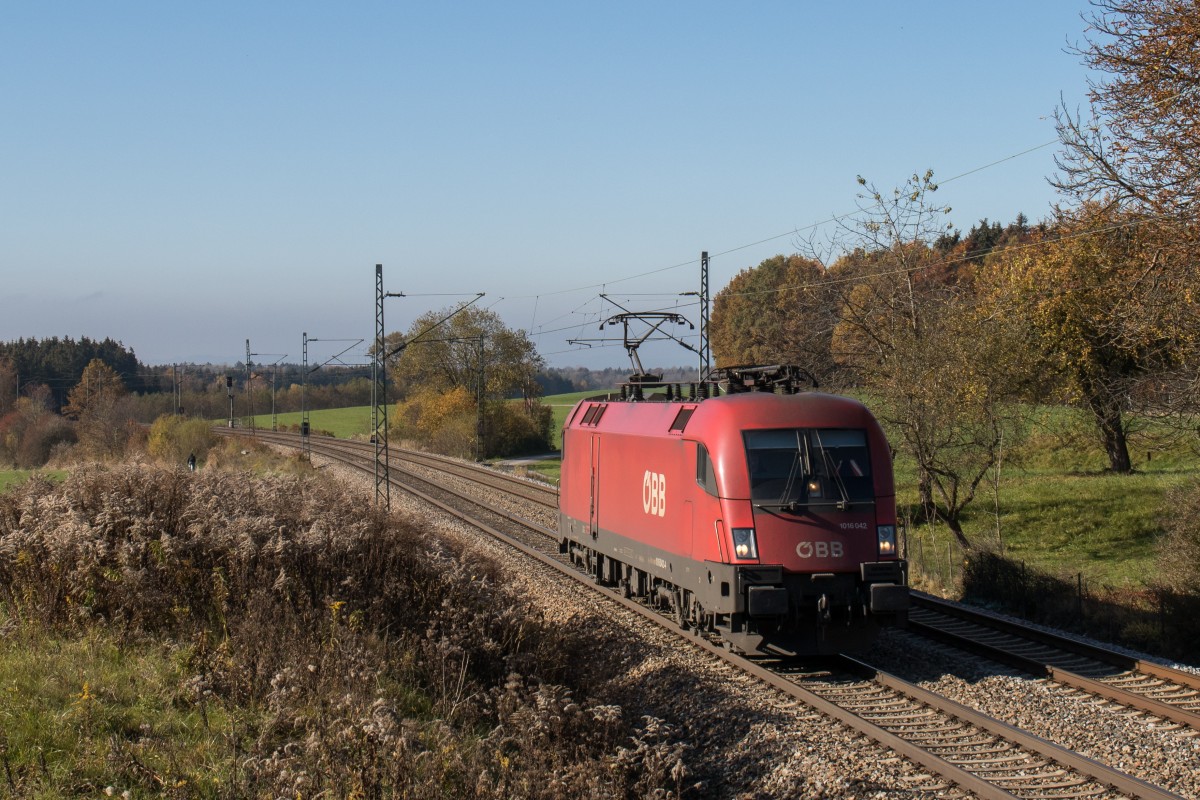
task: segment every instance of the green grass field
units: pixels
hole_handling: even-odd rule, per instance
[[[10,487],[18,485],[28,478],[29,472],[22,470],[9,470],[7,471],[0,471],[0,493],[7,491]]]
[[[0,470],[0,494],[12,487],[18,485],[28,479],[35,472],[28,470]],[[61,470],[40,470],[39,473],[47,476],[52,480],[60,481],[64,479],[67,473]]]
[[[1144,586],[1155,578],[1155,542],[1160,531],[1168,490],[1200,482],[1200,457],[1193,440],[1179,438],[1174,431],[1150,425],[1134,432],[1129,441],[1136,468],[1132,475],[1111,474],[1087,413],[1073,409],[1044,407],[1030,413],[1027,441],[1006,457],[997,487],[988,476],[963,518],[964,533],[973,541],[1003,548],[1005,555],[1059,576],[1081,576],[1085,582],[1119,588]],[[949,562],[959,554],[946,527],[919,526],[909,531],[910,558],[926,557],[932,570],[947,577]],[[900,504],[916,504],[916,472],[912,462],[900,456],[896,463],[897,494]]]
[[[1117,475],[1101,471],[1089,474],[1013,469],[1002,472],[998,495],[990,486],[982,490],[963,518],[964,533],[971,541],[1002,549],[1007,556],[1056,575],[1082,575],[1085,581],[1115,587],[1144,585],[1155,576],[1155,547],[1167,490],[1200,480],[1200,470]],[[925,569],[950,578],[950,560],[960,560],[962,555],[946,526],[916,526],[909,531],[909,558],[928,561]],[[917,500],[913,471],[898,467],[897,494],[901,504],[915,504]]]
[[[328,432],[339,438],[367,437],[372,431],[372,406],[360,406],[335,409],[313,410],[308,413],[311,429],[315,432]],[[299,427],[302,419],[302,412],[290,412],[277,415],[279,430],[291,430],[293,426]],[[253,416],[255,428],[271,430],[272,418],[270,414]],[[245,425],[244,421],[239,420],[239,425]]]

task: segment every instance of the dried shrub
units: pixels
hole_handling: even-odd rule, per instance
[[[210,423],[205,420],[175,415],[162,415],[157,418],[151,426],[148,436],[147,447],[150,454],[161,460],[174,463],[185,463],[189,455],[195,455],[202,464],[208,452],[216,443],[216,436],[212,431]]]
[[[1168,492],[1163,506],[1164,512],[1161,517],[1164,533],[1158,543],[1157,563],[1159,579],[1164,586],[1178,593],[1188,595],[1200,595],[1200,484],[1178,488]]]
[[[659,719],[625,720],[620,709],[574,699],[590,681],[581,641],[546,626],[523,600],[506,589],[494,564],[452,549],[414,524],[387,518],[329,481],[291,477],[254,478],[235,471],[93,466],[79,469],[61,486],[34,479],[0,498],[0,613],[22,625],[52,626],[65,632],[101,626],[124,635],[161,637],[180,650],[187,671],[173,702],[205,712],[214,704],[245,709],[243,727],[226,734],[230,777],[221,786],[221,796],[457,796],[465,798],[679,796],[687,773],[677,736]],[[133,752],[111,758],[121,782],[158,790],[171,775],[149,777]]]
[[[46,465],[52,452],[61,444],[74,444],[77,440],[75,428],[72,423],[57,415],[47,414],[37,416],[25,426],[15,446],[14,462],[21,469],[32,469]]]
[[[552,409],[535,401],[524,405],[508,400],[490,403],[486,407],[486,453],[487,457],[506,456],[544,452],[551,448]]]

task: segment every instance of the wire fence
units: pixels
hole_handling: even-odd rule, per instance
[[[965,551],[950,532],[921,526],[904,537],[913,587],[951,596],[960,596],[967,602],[1104,641],[1194,663],[1200,660],[1200,596],[1178,593],[1163,587],[1132,588],[1114,587],[1088,580],[1082,573],[1060,576],[1047,573],[982,546]]]

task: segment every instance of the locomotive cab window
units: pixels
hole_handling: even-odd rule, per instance
[[[716,481],[713,463],[705,446],[698,443],[697,448],[696,481],[707,493],[713,496],[719,496]]]
[[[744,432],[751,489],[751,499],[758,503],[788,507],[833,505],[843,509],[851,504],[873,501],[874,493],[865,431],[840,429],[787,429]]]

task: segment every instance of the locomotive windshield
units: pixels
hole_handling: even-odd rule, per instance
[[[786,429],[778,430],[744,431],[744,438],[747,450],[752,501],[759,504],[789,508],[812,506],[832,506],[846,508],[853,504],[873,501],[874,495],[865,431],[838,429]]]

